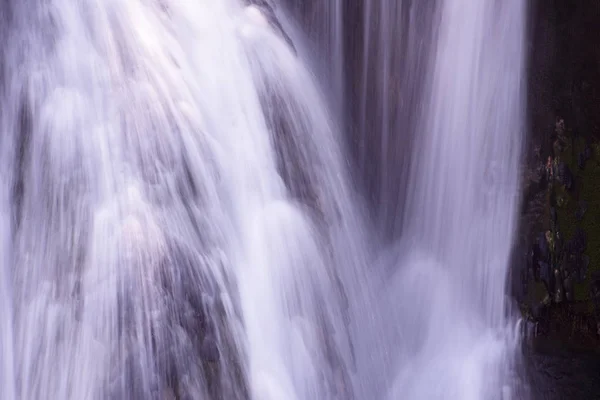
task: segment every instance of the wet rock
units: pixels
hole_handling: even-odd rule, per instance
[[[328,218],[323,207],[320,184],[318,175],[314,173],[317,169],[307,168],[308,164],[314,166],[320,163],[317,148],[303,127],[298,126],[297,119],[292,112],[295,107],[294,102],[290,103],[291,99],[276,90],[269,89],[264,97],[261,97],[261,104],[265,113],[267,125],[272,136],[273,147],[276,153],[277,170],[292,198],[308,208],[316,221],[324,221]]]
[[[528,267],[531,268],[537,267],[539,259],[540,259],[540,251],[538,243],[534,243],[531,247],[528,253],[528,257],[527,264],[528,262]]]
[[[553,289],[554,278],[551,267],[550,266],[547,262],[539,261],[540,273],[540,279],[544,284],[548,293],[552,293]]]
[[[560,141],[558,139],[554,141],[553,146],[554,155],[557,156],[563,151],[563,147]]]
[[[555,123],[555,132],[560,140],[564,142],[566,139],[565,135],[566,131],[566,127],[565,122],[563,118],[557,117]]]
[[[579,278],[580,282],[582,282],[582,283],[586,280],[587,276],[588,269],[590,261],[589,257],[584,254],[577,257],[578,262],[577,263],[577,271]]]
[[[563,162],[561,162],[558,166],[558,178],[563,185],[564,185],[567,190],[571,190],[573,187],[574,182],[574,178],[572,173],[567,165]]]
[[[532,146],[532,149],[533,155],[536,160],[541,160],[541,146],[540,144],[536,144]]]
[[[543,300],[536,304],[531,307],[531,318],[536,322],[544,320],[548,315],[549,307],[551,303],[551,299],[549,294],[546,294]]]
[[[590,288],[590,299],[592,302],[594,309],[594,313],[596,317],[596,318],[600,318],[600,279],[595,279],[591,285]]]
[[[545,238],[549,248],[550,254],[551,256],[554,255],[555,251],[554,242],[554,238],[552,232],[553,231],[547,230],[545,234]]]
[[[560,303],[563,301],[563,297],[562,282],[560,271],[556,268],[554,271],[554,280],[556,288],[555,293],[554,299],[555,303]]]
[[[539,304],[533,305],[531,308],[531,319],[534,321],[538,321],[542,315],[544,307],[541,303]]]
[[[577,221],[581,221],[582,220],[584,215],[588,208],[588,205],[586,201],[582,200],[578,203],[578,206],[575,212],[575,217]]]
[[[563,241],[561,232],[557,231],[556,232],[554,242],[555,254],[556,252],[557,256],[561,256],[563,253]]]
[[[592,155],[592,150],[590,146],[588,145],[587,144],[584,150],[584,159],[587,161],[591,159]]]
[[[583,170],[585,167],[585,163],[586,161],[585,156],[583,152],[580,152],[577,159],[578,167]]]
[[[587,242],[587,236],[585,232],[582,228],[578,227],[575,232],[572,240],[573,244],[572,250],[577,254],[578,253],[582,253],[586,250]]]
[[[521,294],[525,295],[528,291],[530,282],[534,282],[536,279],[539,266],[539,249],[538,244],[534,243],[529,250],[526,256],[526,271],[522,271],[520,280],[523,293]]]
[[[564,279],[563,283],[565,291],[565,296],[566,300],[570,302],[574,300],[574,284],[572,276],[568,276]]]
[[[539,259],[543,261],[547,261],[549,260],[550,252],[548,241],[547,241],[544,233],[541,233],[538,238]]]
[[[590,257],[585,254],[584,253],[581,257],[582,263],[582,268],[586,273],[590,263]]]

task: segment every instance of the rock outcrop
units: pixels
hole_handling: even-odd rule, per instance
[[[525,190],[521,236],[520,240],[526,244],[521,253],[519,284],[515,289],[524,316],[535,324],[534,335],[537,343],[555,345],[559,344],[561,348],[594,349],[600,350],[600,143],[577,134],[565,124],[563,119],[556,120],[552,155],[543,158],[538,151],[526,170],[524,178]]]
[[[529,133],[523,179],[523,203],[520,235],[517,246],[517,261],[513,270],[513,292],[524,314],[534,325],[534,343],[559,351],[578,349],[588,351],[600,351],[600,310],[599,306],[600,284],[600,50],[597,45],[600,41],[600,31],[594,28],[600,23],[600,2],[593,0],[572,1],[566,0],[535,1],[529,3],[532,7],[530,26],[528,92]]]

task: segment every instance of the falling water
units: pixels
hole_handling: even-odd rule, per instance
[[[399,21],[404,12],[384,14],[378,29],[370,30],[367,23],[368,36],[378,31],[387,43],[392,22],[410,24],[429,21],[433,36],[429,44],[409,43],[405,62],[405,71],[414,79],[421,79],[418,106],[411,109],[419,116],[415,125],[391,130],[384,117],[379,131],[382,159],[380,190],[384,199],[390,175],[402,185],[402,175],[393,159],[388,160],[390,146],[395,150],[403,142],[411,149],[406,202],[400,240],[382,262],[394,276],[383,285],[390,293],[375,300],[385,312],[374,331],[384,336],[375,352],[383,360],[388,359],[384,369],[369,365],[392,384],[387,398],[434,399],[487,399],[506,398],[514,393],[510,369],[516,354],[513,321],[506,319],[505,282],[513,240],[519,184],[518,172],[524,116],[523,89],[523,55],[525,3],[520,1],[478,1],[443,0],[438,2],[424,20],[414,2],[410,2],[408,16]],[[385,48],[373,59],[365,52],[368,62],[381,62],[378,73],[389,74],[395,48],[379,44]],[[381,102],[384,113],[392,98],[382,89],[359,100],[369,105],[373,96]],[[415,68],[423,51],[427,53],[427,66],[421,70]],[[390,219],[389,209],[384,206],[384,222]],[[369,2],[371,9],[376,5],[382,7],[383,2]],[[392,109],[406,110],[401,104]]]
[[[296,21],[305,34],[306,41],[308,41],[307,52],[313,68],[319,72],[318,77],[322,78],[320,84],[325,88],[330,110],[335,113],[337,117],[341,117],[344,112],[344,96],[346,92],[344,84],[345,73],[344,62],[344,45],[343,36],[344,32],[343,9],[344,3],[349,4],[343,0],[311,1],[280,0],[279,2],[285,5],[292,17],[291,21],[287,20],[288,29],[296,27]],[[285,19],[286,15],[279,15]]]
[[[430,295],[430,301],[423,310],[421,323],[428,327],[409,370],[401,368],[399,383],[408,382],[409,398],[501,398],[497,383],[502,382],[505,365],[511,350],[506,337],[500,333],[505,323],[505,282],[515,226],[519,184],[518,173],[523,125],[522,77],[523,63],[524,3],[520,1],[481,1],[464,8],[464,2],[447,0],[440,4],[435,20],[439,25],[426,87],[426,107],[419,125],[420,132],[412,164],[406,216],[406,237],[413,243],[404,273]]]
[[[360,50],[356,48],[353,73],[359,82],[358,95],[354,102],[354,113],[348,117],[354,119],[354,124],[357,164],[366,181],[371,203],[375,205],[374,215],[377,225],[384,231],[384,237],[396,237],[402,229],[401,218],[407,187],[407,175],[419,114],[422,108],[423,87],[433,34],[432,15],[434,2],[426,1],[365,0],[361,15],[353,18],[360,18],[364,31]]]
[[[393,242],[370,267],[363,285],[369,288],[365,304],[355,304],[353,334],[357,355],[357,389],[360,398],[507,399],[518,395],[512,368],[515,361],[517,339],[509,305],[505,299],[505,284],[516,221],[519,187],[518,173],[524,117],[524,48],[526,4],[520,1],[477,1],[441,0],[432,2],[371,0],[362,2],[359,11],[347,5],[343,20],[352,24],[344,30],[347,40],[359,42],[346,60],[349,82],[360,84],[355,96],[348,99],[349,118],[354,129],[351,146],[366,187],[382,237]],[[354,27],[362,27],[358,35]]]
[[[258,399],[262,400],[443,399],[506,399],[512,385],[509,375],[515,344],[504,298],[504,283],[514,227],[522,111],[524,8],[522,1],[356,1],[365,33],[357,62],[342,36],[350,6],[341,1],[311,2],[295,13],[264,0],[204,0],[181,2],[162,0],[29,0],[2,5],[0,80],[0,321],[0,379],[2,399]],[[390,250],[370,245],[379,232],[366,229],[358,199],[350,185],[342,143],[345,136],[359,136],[358,166],[373,174],[374,204],[381,203],[380,228],[393,232]],[[301,16],[309,10],[320,13],[300,20],[310,39],[303,39],[286,16]],[[344,86],[356,77],[359,92]]]
[[[350,398],[351,345],[345,329],[349,312],[337,266],[359,262],[360,244],[350,233],[361,231],[353,217],[351,194],[347,190],[332,122],[309,73],[295,55],[267,6],[253,7],[236,0],[181,2],[157,1],[30,1],[12,3],[2,55],[2,195],[0,202],[3,288],[1,305],[2,399],[211,398],[309,399]]]

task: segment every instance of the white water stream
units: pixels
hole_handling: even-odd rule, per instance
[[[509,368],[515,349],[510,321],[505,318],[504,283],[515,220],[522,113],[524,6],[518,2],[440,0],[435,18],[440,24],[432,50],[410,179],[406,231],[392,257],[373,257],[362,211],[351,188],[339,120],[343,108],[326,102],[306,64],[302,45],[297,55],[267,7],[249,6],[240,0],[171,1],[167,0],[27,0],[4,7],[0,89],[0,376],[1,399],[248,399],[264,400],[439,399],[494,399],[510,392]],[[394,265],[392,274],[381,275],[380,261]]]

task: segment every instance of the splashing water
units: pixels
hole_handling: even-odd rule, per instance
[[[3,399],[219,399],[302,400],[500,398],[516,340],[505,329],[503,286],[514,224],[520,142],[523,6],[518,0],[503,3],[487,0],[471,6],[457,0],[439,1],[431,18],[440,26],[432,36],[418,114],[409,183],[410,193],[401,241],[387,256],[373,257],[358,201],[350,189],[335,117],[343,113],[343,105],[326,105],[323,99],[343,99],[342,2],[336,1],[326,8],[336,23],[315,32],[332,34],[323,50],[336,58],[326,74],[340,73],[329,87],[337,96],[323,96],[303,61],[303,46],[293,46],[275,16],[284,17],[264,1],[212,0],[181,2],[162,0],[25,1],[3,6],[1,33],[6,33],[0,66],[0,217],[3,223],[0,232],[0,381]],[[385,69],[378,83],[393,79],[402,59],[389,51],[394,31],[386,29],[373,56]],[[388,151],[399,123],[388,124],[391,111],[381,113],[382,149]],[[383,19],[391,3],[371,1],[369,10]],[[395,163],[382,156],[380,173]],[[391,278],[378,264],[395,266]],[[392,96],[389,90],[375,91],[376,96]],[[383,193],[394,183],[387,175]]]

